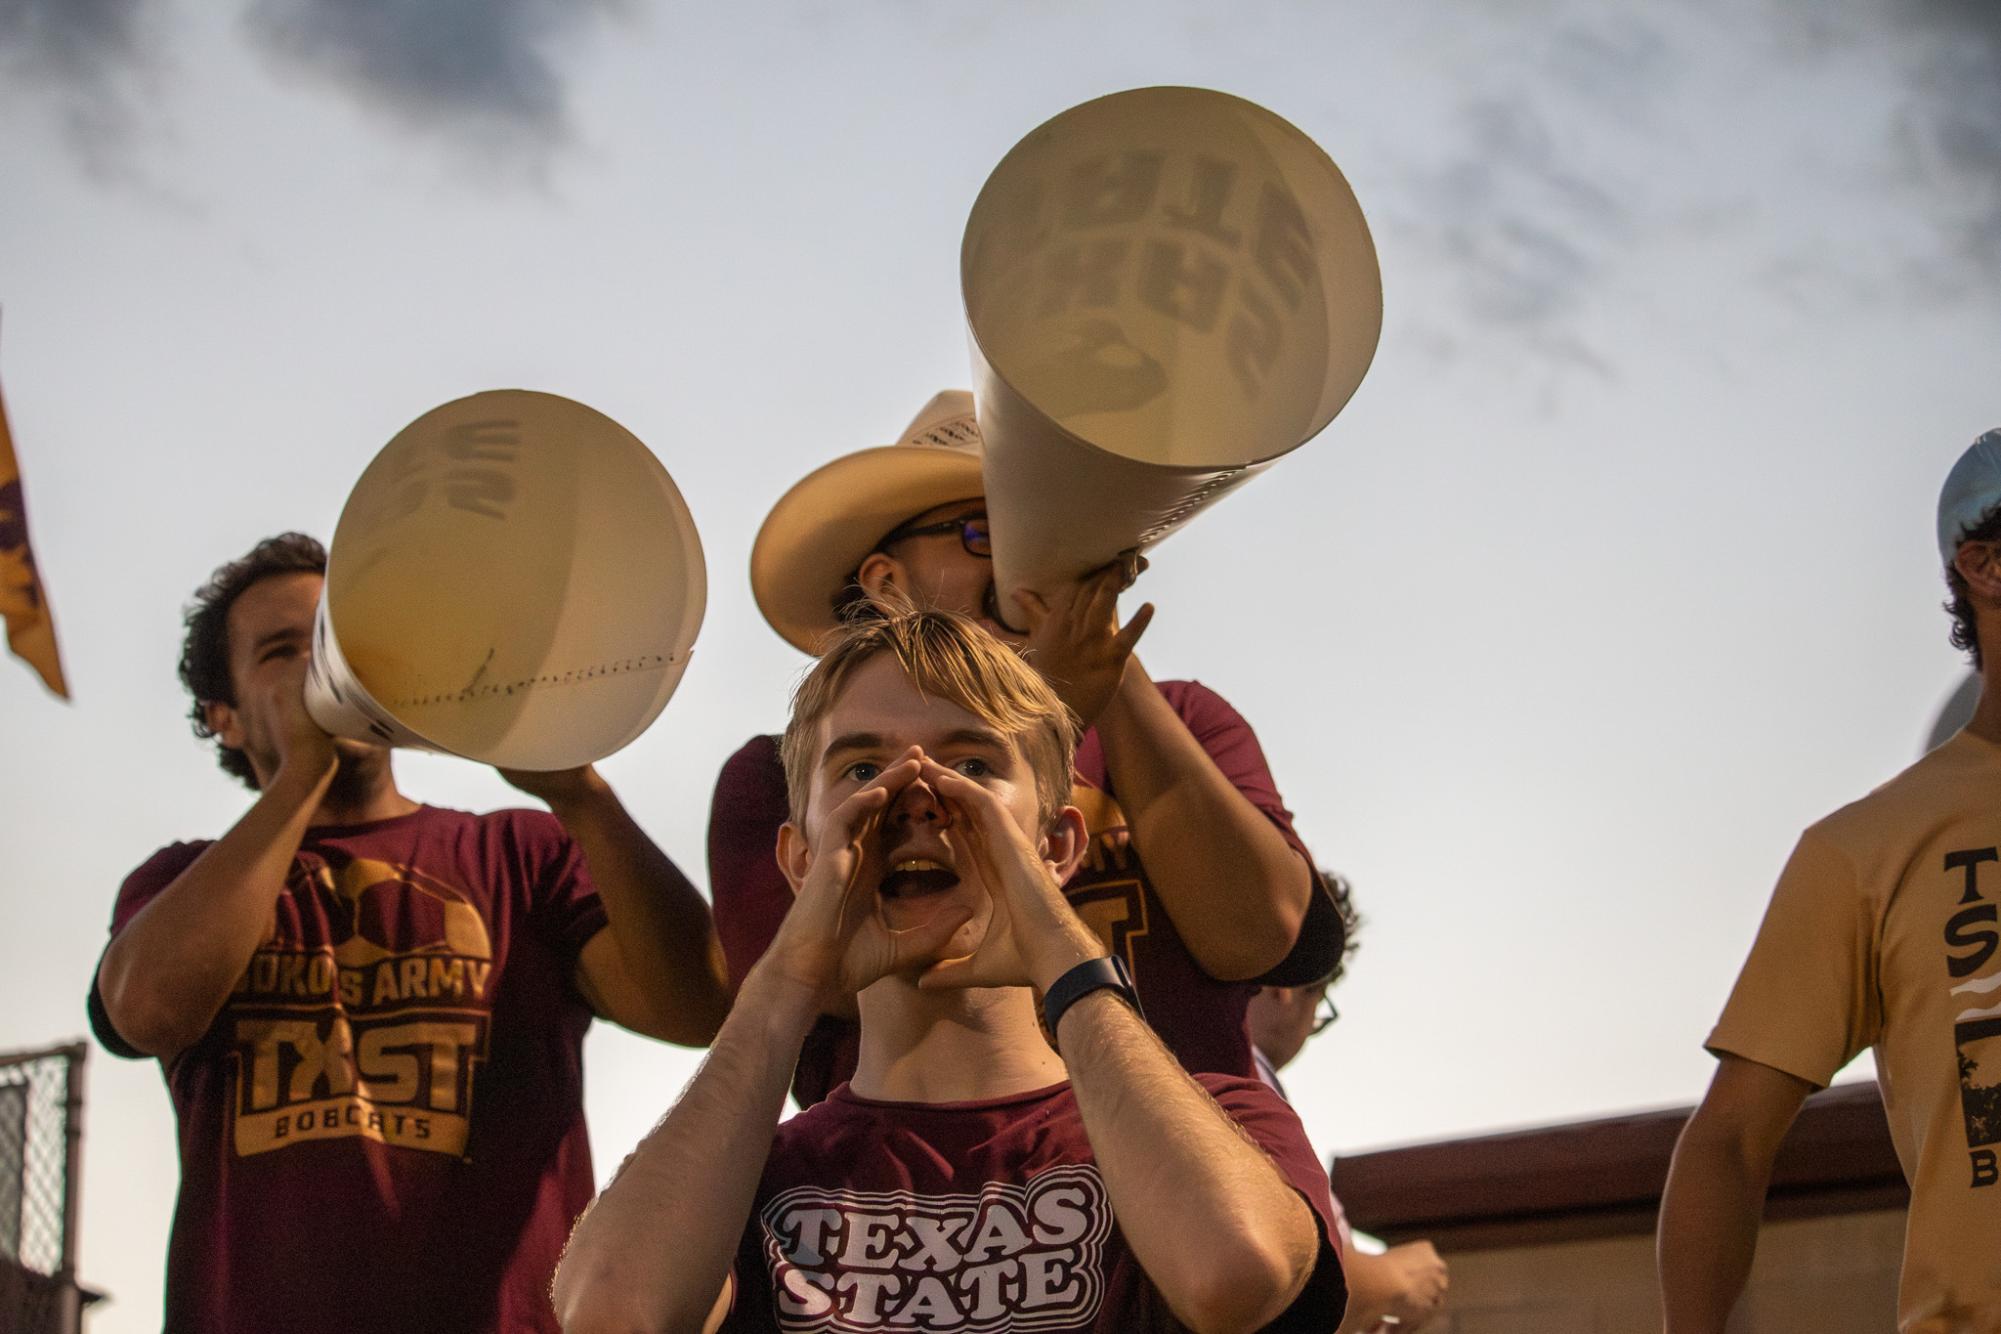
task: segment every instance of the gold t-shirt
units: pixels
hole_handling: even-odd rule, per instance
[[[1746,964],[1707,1045],[1822,1085],[1865,1048],[1873,1047],[1890,1130],[1912,1193],[1900,1287],[1899,1330],[1912,1331],[1928,1320],[1992,1319],[2001,1309],[2001,919],[2001,747],[1963,732],[1874,792],[1808,828],[1784,870]]]

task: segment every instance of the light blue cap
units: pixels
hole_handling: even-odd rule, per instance
[[[1948,474],[1938,504],[1938,540],[1942,563],[1950,566],[1965,535],[2001,506],[2001,427],[1982,434],[1964,453]]]

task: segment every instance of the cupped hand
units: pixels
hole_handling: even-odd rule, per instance
[[[285,665],[285,670],[272,673],[259,684],[261,713],[267,721],[271,741],[277,753],[280,770],[293,769],[316,778],[331,771],[339,761],[333,738],[313,719],[304,702],[308,660],[301,655]]]
[[[974,871],[988,896],[984,929],[971,953],[934,962],[919,978],[921,988],[1028,985],[1043,989],[1076,964],[1105,953],[1101,943],[1066,904],[1055,867],[997,797],[984,786],[926,758],[920,772],[946,806],[961,878]]]
[[[1115,601],[1132,574],[1124,562],[1114,562],[1057,591],[1049,600],[1030,590],[1018,590],[1013,597],[1029,627],[1023,656],[1047,681],[1086,729],[1093,725],[1115,695],[1134,648],[1153,617],[1153,604],[1144,604],[1121,629]]]
[[[912,971],[932,963],[972,914],[968,910],[940,908],[927,922],[901,930],[890,928],[882,917],[876,893],[884,872],[880,823],[897,796],[919,777],[923,762],[920,749],[913,747],[905,756],[823,814],[809,837],[813,855],[791,906],[765,956],[773,968],[824,1007],[861,990],[890,974]]]
[[[1427,1323],[1441,1308],[1448,1285],[1447,1265],[1429,1241],[1417,1241],[1393,1247],[1384,1253],[1384,1259],[1396,1267],[1399,1288],[1391,1302],[1389,1314],[1401,1321],[1401,1330],[1414,1331]]]

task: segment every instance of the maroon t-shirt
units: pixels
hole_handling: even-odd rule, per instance
[[[1116,1219],[1069,1083],[1001,1099],[939,1104],[881,1102],[857,1097],[844,1083],[822,1101],[778,1127],[735,1263],[736,1299],[724,1329],[735,1334],[805,1331],[881,1334],[1023,1330],[1116,1334],[1183,1329],[1129,1249]],[[1326,1179],[1291,1108],[1257,1081],[1200,1075],[1200,1081],[1313,1208],[1322,1239],[1315,1272],[1297,1301],[1271,1329],[1328,1334],[1342,1319],[1346,1291],[1328,1209]]]
[[[1327,975],[1340,955],[1341,924],[1328,895],[1317,892],[1292,954],[1262,980],[1223,981],[1208,975],[1190,953],[1151,884],[1107,775],[1101,742],[1093,728],[1080,740],[1072,800],[1087,817],[1092,841],[1087,859],[1064,889],[1072,908],[1128,963],[1147,1019],[1188,1071],[1252,1077],[1256,1072],[1245,1027],[1246,1008],[1260,981],[1294,985]],[[709,828],[709,860],[714,916],[733,982],[739,984],[774,936],[793,895],[775,860],[776,831],[788,816],[787,792],[776,737],[753,738],[726,762],[716,789]],[[1304,857],[1308,855],[1279,796],[1257,738],[1247,722],[1222,698],[1197,682],[1165,681],[1156,687],[1223,773]],[[856,1025],[823,1018],[803,1047],[793,1093],[804,1107],[853,1074],[858,1042]]]
[[[570,1227],[595,1187],[581,1100],[581,1043],[592,1014],[573,984],[580,948],[607,920],[576,846],[550,814],[513,809],[482,816],[428,807],[406,816],[361,825],[310,828],[276,904],[275,925],[204,1038],[163,1063],[177,1118],[182,1177],[167,1265],[167,1331],[556,1331],[546,1290]],[[199,841],[166,847],[126,879],[112,917],[114,936],[209,845]],[[92,1020],[104,1045],[121,1055],[138,1056],[112,1029],[93,988]]]

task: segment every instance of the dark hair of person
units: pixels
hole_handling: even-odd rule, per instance
[[[1976,671],[1983,666],[1977,637],[1976,616],[1967,582],[1952,563],[1948,562],[1944,572],[1951,596],[1944,605],[1954,621],[1949,641],[1954,647],[1968,653]],[[1967,531],[1962,541],[1993,541],[2001,538],[2001,506],[1996,506],[1976,525]]]
[[[287,573],[324,573],[327,561],[325,549],[317,539],[293,531],[262,540],[243,557],[219,567],[197,591],[185,612],[186,631],[179,663],[179,677],[191,696],[190,720],[196,737],[206,740],[217,737],[204,716],[205,703],[237,704],[229,671],[228,614],[236,598],[261,579]],[[217,738],[216,747],[219,766],[254,791],[259,786],[247,756],[239,749],[226,746]]]
[[[862,586],[858,569],[849,573],[831,599],[832,611],[837,624],[846,625],[869,619],[879,619],[884,613]]]
[[[1332,970],[1324,980],[1323,985],[1329,987],[1339,982],[1344,974],[1348,961],[1359,947],[1358,932],[1364,920],[1354,906],[1352,899],[1352,885],[1339,873],[1322,867],[1320,873],[1332,897],[1343,928],[1343,937],[1341,953]]]

